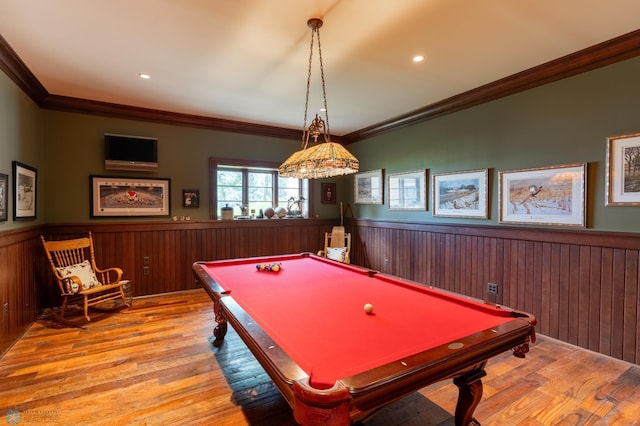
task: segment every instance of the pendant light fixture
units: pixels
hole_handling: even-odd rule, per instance
[[[319,30],[324,22],[318,18],[312,18],[306,23],[312,31],[307,84],[302,141],[302,149],[292,154],[279,168],[279,176],[303,179],[323,178],[356,173],[359,168],[359,162],[353,155],[340,144],[331,141],[329,123],[326,92]],[[307,120],[313,53],[314,40],[317,36],[318,48],[325,116],[324,120],[317,113],[307,128]]]

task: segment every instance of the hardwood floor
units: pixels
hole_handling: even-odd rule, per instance
[[[114,313],[93,313],[91,323],[85,323],[81,315],[73,318],[82,328],[60,324],[46,317],[40,318],[0,360],[0,422],[17,425],[32,423],[52,425],[294,425],[291,410],[257,362],[231,328],[222,348],[213,348],[210,339],[214,322],[209,298],[202,289],[136,299],[131,308]],[[525,360],[505,354],[490,360],[484,381],[484,396],[474,415],[485,425],[640,425],[640,367],[540,336]],[[381,411],[365,422],[365,426],[416,425],[453,425],[452,415],[458,390],[449,380],[423,389]]]

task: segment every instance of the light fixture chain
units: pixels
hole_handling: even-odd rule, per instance
[[[310,45],[310,52],[308,64],[308,74],[306,90],[305,105],[304,120],[302,140],[302,148],[305,149],[307,148],[308,140],[307,121],[308,107],[310,88],[311,75],[312,67],[313,49],[314,41],[314,31],[312,31],[312,35]]]
[[[323,67],[322,52],[321,47],[319,27],[314,29],[314,32],[317,32],[318,41],[319,59],[321,76],[323,96],[325,113],[326,129],[325,135],[325,139],[327,142],[331,135],[330,128],[328,114],[327,98],[326,93],[324,72]]]

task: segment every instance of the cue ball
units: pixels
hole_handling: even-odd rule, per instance
[[[370,314],[373,312],[373,305],[368,303],[366,304],[365,304],[363,308],[365,312],[365,313]]]

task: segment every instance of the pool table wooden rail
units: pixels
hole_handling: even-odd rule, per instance
[[[430,384],[452,378],[459,389],[459,394],[455,416],[455,425],[467,425],[477,421],[473,417],[473,413],[482,396],[482,377],[486,375],[484,368],[488,359],[505,351],[514,350],[514,354],[522,358],[528,350],[528,345],[535,340],[534,328],[536,321],[534,317],[524,312],[512,311],[513,320],[456,340],[462,347],[453,349],[445,344],[337,381],[332,388],[321,390],[313,388],[309,383],[309,377],[233,298],[222,286],[209,276],[202,266],[205,262],[193,263],[193,274],[212,299],[217,324],[214,330],[215,346],[222,344],[228,321],[266,371],[294,411],[294,418],[301,424],[347,424],[365,419],[384,406],[402,398]]]

